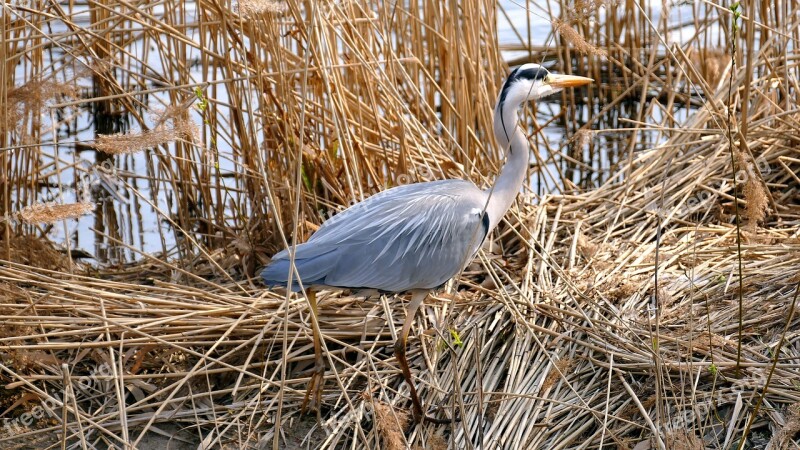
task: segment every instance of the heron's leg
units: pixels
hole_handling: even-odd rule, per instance
[[[412,413],[414,422],[418,423],[423,420],[436,424],[450,423],[450,419],[436,419],[425,415],[412,378],[406,355],[407,338],[414,319],[418,310],[429,293],[428,291],[415,291],[412,295],[411,301],[408,307],[408,312],[399,337],[395,344],[395,354],[404,376],[405,381],[408,385],[413,406]]]
[[[315,361],[314,370],[308,385],[304,399],[301,406],[301,412],[312,411],[316,412],[319,420],[319,416],[324,382],[325,365],[322,353],[321,337],[318,325],[318,311],[315,290],[308,289],[307,295],[312,314],[311,320],[313,344],[315,355]]]

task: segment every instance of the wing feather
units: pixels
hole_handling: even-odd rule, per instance
[[[430,289],[440,286],[461,270],[474,256],[484,239],[488,229],[482,213],[485,201],[485,195],[471,183],[461,180],[444,180],[402,186],[384,191],[356,204],[325,222],[306,243],[296,246],[295,264],[304,285],[322,285],[351,288],[366,288],[397,292],[412,289]],[[284,250],[274,256],[272,262],[261,273],[268,285],[285,285],[289,269],[289,252]]]

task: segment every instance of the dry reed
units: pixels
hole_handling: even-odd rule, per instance
[[[173,117],[168,120],[172,122],[171,126],[163,123],[151,130],[123,133],[112,135],[102,135],[98,137],[93,147],[102,152],[113,155],[128,154],[135,153],[169,143],[178,139],[187,139],[191,141],[197,134],[196,125],[190,119]]]
[[[44,2],[39,9],[5,6],[22,19],[5,22],[3,48],[14,50],[1,60],[0,97],[21,108],[2,115],[0,210],[6,218],[37,204],[46,192],[77,186],[87,171],[72,157],[89,148],[84,142],[54,141],[53,129],[79,130],[88,122],[80,105],[91,104],[94,136],[80,136],[112,153],[94,157],[119,171],[94,170],[96,186],[117,187],[127,194],[117,199],[98,194],[92,245],[121,247],[138,258],[95,265],[76,264],[69,248],[57,248],[46,238],[54,228],[8,219],[0,227],[0,417],[0,445],[153,448],[152,436],[166,432],[194,447],[285,448],[297,433],[314,448],[731,448],[742,439],[757,397],[764,401],[747,441],[773,449],[795,446],[800,359],[793,308],[800,275],[800,122],[796,94],[798,18],[784,10],[747,11],[760,28],[758,45],[741,37],[742,61],[728,78],[730,47],[710,30],[730,20],[716,4],[697,4],[697,29],[688,46],[664,46],[671,24],[638,3],[549,1],[559,39],[556,46],[536,47],[527,30],[511,27],[519,42],[498,44],[496,25],[511,5],[475,0],[460,3],[414,2],[390,7],[383,2],[242,2],[239,7],[205,2],[169,8],[141,0],[121,4],[102,0],[85,7]],[[408,357],[425,405],[436,415],[462,418],[456,425],[404,427],[411,401],[391,351],[405,314],[401,299],[365,300],[332,290],[319,293],[320,319],[328,366],[322,424],[307,424],[298,414],[313,363],[308,303],[303,299],[265,290],[252,276],[269,255],[297,236],[301,241],[336,209],[398,183],[458,176],[485,186],[501,161],[491,141],[493,102],[506,69],[501,50],[523,51],[526,60],[556,59],[558,70],[597,78],[590,90],[562,93],[561,105],[540,103],[537,121],[580,131],[562,146],[528,127],[536,159],[533,180],[474,263],[445,292],[427,302],[414,327]],[[736,175],[727,156],[727,79],[739,112],[745,97],[749,108],[733,118],[742,135]],[[71,70],[92,92],[33,89],[35,82]],[[749,238],[737,256],[734,201],[744,208]],[[738,256],[743,263],[743,312],[738,309]],[[26,108],[14,98],[46,99],[46,108]],[[143,251],[147,239],[160,241],[161,251]],[[742,320],[742,357],[737,361],[738,321]],[[137,238],[139,230],[160,229],[155,237]],[[149,205],[153,216],[145,221],[138,207]],[[73,154],[52,151],[73,145]],[[189,111],[186,98],[198,99]]]
[[[284,2],[269,0],[240,0],[237,4],[240,13],[247,18],[252,19],[267,14],[280,14],[287,11],[287,6]]]
[[[607,57],[608,53],[603,49],[589,43],[574,29],[566,22],[558,19],[552,20],[553,29],[563,37],[577,51],[581,53],[600,56]]]
[[[52,223],[64,220],[74,219],[87,214],[93,211],[95,205],[90,202],[83,202],[79,203],[65,204],[46,203],[42,203],[31,205],[22,209],[19,213],[20,218],[25,222],[30,224],[43,223]]]
[[[409,414],[404,411],[396,411],[390,406],[377,400],[372,402],[373,411],[375,416],[375,422],[378,432],[382,437],[384,443],[382,448],[389,450],[402,450],[407,448],[404,432],[408,425],[409,419]]]

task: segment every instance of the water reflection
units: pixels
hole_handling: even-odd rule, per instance
[[[266,123],[255,99],[250,105],[234,105],[235,96],[226,91],[231,85],[252,90],[251,80],[208,85],[208,97],[212,99],[213,117],[198,147],[180,141],[132,154],[110,155],[85,146],[99,136],[152,129],[157,123],[145,113],[182,102],[194,80],[223,80],[227,73],[218,67],[202,66],[194,50],[172,57],[171,50],[157,47],[164,44],[159,39],[133,33],[92,42],[90,56],[80,56],[94,69],[83,74],[84,98],[101,99],[88,101],[82,114],[76,115],[67,108],[54,109],[60,128],[59,144],[41,148],[42,157],[63,166],[61,186],[40,185],[42,199],[59,192],[61,202],[76,201],[81,194],[97,204],[94,215],[69,223],[69,232],[56,225],[50,232],[55,241],[70,240],[72,248],[91,247],[98,263],[121,264],[155,253],[165,259],[191,247],[178,228],[211,247],[230,240],[229,229],[247,236],[253,226],[247,221],[265,212],[247,210],[262,208],[267,201],[259,180],[254,181],[260,162],[247,160],[249,152],[240,150],[280,136],[283,141],[269,144],[290,146],[293,137],[269,130],[247,142],[237,125]],[[606,75],[599,88],[572,93],[566,103],[559,96],[537,106],[536,120],[529,120],[528,130],[536,151],[529,190],[536,193],[589,190],[611,178],[632,153],[662,143],[669,135],[663,130],[647,129],[626,120],[637,116],[649,123],[674,124],[687,113],[678,106],[665,114],[660,108],[659,91],[652,96],[634,92],[607,111],[604,106],[617,97],[628,76],[611,63],[605,63],[598,71]],[[516,48],[503,56],[556,61],[556,49],[544,8],[520,15],[518,2],[499,2],[506,12],[498,15],[498,33],[503,48]],[[175,22],[198,47],[204,38],[195,3],[188,2],[174,16],[159,5],[149,12]],[[73,2],[67,12],[81,27],[106,26],[112,12]],[[412,85],[405,85],[410,111],[424,115]],[[272,81],[267,95],[278,95],[278,89],[292,88],[294,81],[288,74],[286,80]],[[185,114],[199,125],[208,119],[196,106],[205,100],[192,98],[197,104]],[[52,25],[54,36],[68,35],[70,29],[56,20]],[[70,55],[57,45],[48,56],[59,62]],[[403,155],[400,141],[388,140],[387,153]],[[579,71],[585,64],[583,57],[577,56],[567,64]],[[331,112],[313,104],[307,114],[323,116]],[[116,94],[142,91],[133,100]],[[435,117],[426,116],[427,126],[436,129]],[[304,130],[310,134],[326,129],[322,120],[316,129]],[[326,204],[344,203],[339,199],[325,198]],[[124,24],[139,31],[141,23]],[[364,103],[373,93],[361,92]],[[223,63],[224,50],[215,49]],[[64,186],[72,186],[74,193],[65,192]],[[342,147],[322,151],[343,152]],[[533,48],[543,50],[532,58]],[[459,139],[468,140],[474,137],[459,135]],[[558,9],[550,9],[548,14],[558,14]],[[440,120],[449,126],[455,121]],[[524,44],[529,52],[519,52]],[[414,172],[409,167],[400,172]]]

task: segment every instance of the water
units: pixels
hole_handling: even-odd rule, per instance
[[[177,151],[175,144],[159,147],[156,152],[141,152],[109,158],[76,144],[94,141],[96,135],[141,130],[140,126],[128,116],[113,117],[103,125],[87,111],[73,106],[62,110],[75,114],[70,127],[58,129],[58,145],[54,145],[52,136],[43,136],[41,141],[51,143],[42,147],[45,161],[61,168],[60,186],[55,176],[50,178],[51,184],[42,188],[39,200],[66,203],[88,200],[98,204],[95,214],[56,224],[48,233],[54,242],[70,242],[70,248],[84,250],[93,255],[95,263],[116,264],[142,259],[142,253],[154,254],[163,259],[176,255],[176,246],[183,236],[168,218],[175,209],[176,194],[170,182],[169,169],[160,164],[158,153]],[[539,6],[540,2],[523,2],[500,0],[500,7],[505,13],[498,12],[498,35],[505,60],[520,60],[529,55],[519,47],[550,48],[554,46],[549,14],[558,15],[557,5]],[[601,151],[575,150],[596,169],[585,180],[577,173],[572,180],[579,185],[593,185],[607,177],[616,161],[606,155],[624,155],[631,135],[614,129],[616,122],[593,124],[594,129],[607,131],[596,136],[593,142]],[[669,32],[665,39],[669,45],[686,42],[697,32],[691,22],[697,4],[668,2],[664,4],[652,0],[647,4],[653,24],[658,24],[662,14],[667,14]],[[234,149],[224,141],[217,141],[212,149],[203,150],[220,155],[205,168],[220,173],[212,179],[226,190],[227,202],[234,203],[239,188],[225,174],[234,172]],[[532,191],[539,193],[560,190],[560,181],[546,173],[557,173],[554,160],[543,144],[539,146],[540,158],[547,162],[531,175]],[[140,70],[151,79],[151,87],[155,87],[160,73],[171,68],[164,66],[157,50],[144,48],[140,40],[130,47],[139,55],[146,55],[141,63],[133,63],[130,67]],[[149,130],[156,126],[158,117],[145,111],[156,111],[174,103],[168,92],[161,91],[148,94],[146,108],[139,108],[145,125]],[[553,120],[542,132],[553,148],[567,152],[569,147],[563,145],[575,130],[566,131],[562,123]],[[79,76],[82,68],[76,65],[63,70],[62,80],[77,77],[77,85],[88,92],[96,86],[90,76]],[[548,123],[551,118],[560,114],[561,106],[556,101],[539,104],[538,123]],[[643,132],[634,150],[650,148],[667,138],[664,134]],[[78,26],[90,27],[87,4],[74,3],[72,16]],[[221,116],[225,117],[229,98],[222,84],[212,92]],[[185,23],[196,23],[199,19],[194,3],[186,3],[183,13]],[[193,107],[189,109],[190,119],[199,126],[204,120],[199,108]],[[199,83],[206,76],[201,67],[195,65],[191,72],[192,81]],[[49,54],[53,61],[59,61],[65,56],[57,45]],[[158,2],[148,11],[155,16],[163,15],[165,6]],[[187,27],[187,38],[199,43],[200,39],[195,28]],[[69,31],[63,24],[55,21],[53,33],[65,33]],[[636,106],[621,105],[621,114],[631,114]],[[115,78],[123,83],[129,78],[116,68]],[[706,38],[719,38],[717,29],[706,31]],[[663,116],[656,110],[650,117],[656,124]],[[22,65],[17,68],[17,79],[26,79]],[[592,111],[585,109],[581,115],[584,122],[589,120]],[[197,60],[198,54],[183,55],[187,61]],[[225,214],[232,217],[237,213],[227,207]],[[155,199],[153,205],[142,199]],[[127,86],[130,90],[143,88]],[[187,230],[190,234],[199,230]]]

